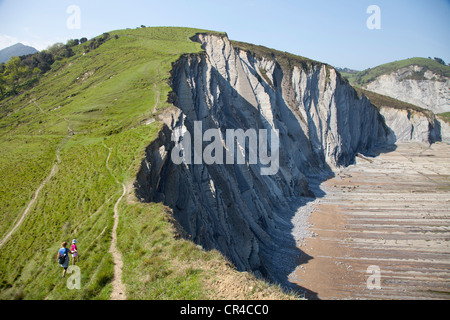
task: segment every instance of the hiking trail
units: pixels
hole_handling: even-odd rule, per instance
[[[20,226],[34,204],[35,203],[40,192],[45,185],[57,171],[59,163],[62,161],[59,154],[61,145],[56,149],[56,156],[57,162],[53,166],[48,176],[43,180],[34,193],[30,201],[22,214],[19,219],[15,224],[13,228],[0,240],[0,248],[3,246],[16,230]],[[69,137],[76,133],[70,128],[69,124],[69,120],[63,117],[59,117],[64,119],[67,123],[68,136],[63,139],[71,138]],[[42,113],[46,114],[46,112],[35,102],[37,101],[32,101],[35,105]]]
[[[28,213],[36,201],[37,198],[41,190],[44,186],[51,178],[56,172],[60,161],[59,153],[59,149],[58,148],[56,155],[57,161],[53,166],[50,173],[41,183],[34,193],[32,198],[30,202],[28,204],[26,208],[19,219],[14,226],[6,235],[0,242],[0,249],[4,244],[21,224]]]
[[[108,148],[109,152],[106,162],[106,167],[109,172],[116,182],[122,186],[123,190],[122,194],[116,202],[114,206],[114,222],[112,231],[111,240],[110,251],[113,257],[114,265],[114,275],[112,283],[112,287],[111,300],[126,300],[126,290],[125,286],[122,281],[122,271],[123,263],[121,254],[117,247],[117,231],[119,216],[118,209],[118,205],[125,195],[127,191],[125,184],[121,183],[116,179],[108,165],[111,154],[111,148]]]
[[[154,87],[156,91],[157,96],[157,100],[152,113],[155,114],[157,112],[157,108],[160,102],[160,92],[156,84],[157,83],[154,83]]]

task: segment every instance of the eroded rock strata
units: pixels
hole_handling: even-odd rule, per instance
[[[344,78],[328,65],[274,51],[270,54],[259,54],[233,46],[226,36],[199,34],[195,40],[202,44],[205,53],[184,56],[172,67],[172,102],[178,109],[165,118],[166,125],[155,142],[149,146],[135,185],[138,197],[144,202],[161,202],[173,209],[174,216],[192,240],[208,249],[217,249],[230,259],[239,270],[249,270],[283,283],[296,266],[293,258],[300,253],[291,232],[293,227],[291,220],[297,210],[308,197],[313,197],[308,181],[309,177],[327,178],[337,168],[353,163],[356,154],[369,151],[373,146],[393,142],[396,138],[394,131],[386,125],[384,118],[365,96],[360,97]],[[170,160],[174,143],[171,139],[173,131],[181,128],[194,134],[193,121],[201,121],[203,133],[209,129],[219,129],[224,137],[227,129],[276,129],[279,133],[279,169],[275,175],[261,175],[262,164],[216,164],[176,165]],[[412,139],[428,139],[430,135],[418,134]]]

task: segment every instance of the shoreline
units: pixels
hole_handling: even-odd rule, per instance
[[[450,145],[443,143],[428,145],[416,143],[399,143],[396,150],[381,154],[374,158],[357,157],[356,164],[343,169],[334,177],[320,184],[321,191],[327,193],[322,197],[318,198],[299,209],[298,215],[308,215],[307,224],[296,225],[297,217],[291,219],[294,224],[293,235],[298,227],[309,226],[304,241],[297,237],[298,248],[305,253],[297,260],[298,268],[288,276],[290,282],[306,289],[306,298],[313,299],[450,299],[450,221],[450,155]],[[381,289],[370,290],[366,282],[372,274],[368,268],[374,265],[380,268]]]

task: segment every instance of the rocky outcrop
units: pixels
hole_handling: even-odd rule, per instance
[[[438,116],[438,120],[441,131],[441,137],[443,142],[450,143],[450,124],[448,123],[443,119],[439,119],[439,117]]]
[[[450,111],[450,79],[426,69],[422,66],[412,65],[397,70],[388,74],[382,75],[364,86],[365,89],[416,105],[422,108],[430,110],[437,114]]]
[[[376,144],[387,142],[390,133],[378,111],[365,96],[358,97],[357,93],[333,68],[321,63],[302,63],[276,51],[271,57],[261,56],[242,49],[234,48],[227,38],[200,33],[196,40],[202,43],[204,54],[184,56],[172,67],[172,102],[179,109],[166,118],[166,125],[157,140],[149,146],[136,182],[137,197],[146,202],[161,202],[172,208],[176,219],[193,240],[207,249],[217,249],[232,261],[239,270],[249,270],[267,276],[273,280],[283,282],[292,270],[293,255],[299,254],[292,232],[291,220],[299,206],[301,196],[312,197],[307,177],[327,176],[335,169],[352,163],[356,154],[370,150]],[[279,140],[279,169],[274,175],[261,175],[261,169],[265,166],[259,162],[255,164],[185,164],[177,165],[170,159],[174,144],[171,138],[174,131],[188,131],[194,136],[194,121],[201,121],[203,133],[209,129],[218,129],[221,133],[221,143],[225,146],[226,129],[265,129],[269,132],[276,132]],[[248,145],[241,146],[242,152],[248,153]],[[270,151],[275,147],[268,138]]]
[[[408,142],[412,141],[429,143],[430,144],[441,140],[441,127],[440,123],[430,111],[428,114],[411,110],[403,109],[398,109],[387,107],[381,107],[379,111],[385,120],[386,125],[390,128],[390,133],[387,140],[391,143],[399,141]]]

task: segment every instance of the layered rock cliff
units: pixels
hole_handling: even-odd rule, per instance
[[[411,65],[387,74],[382,75],[378,77],[364,86],[365,89],[416,105],[422,108],[430,110],[437,114],[450,111],[450,79],[418,65]]]
[[[302,202],[302,196],[313,197],[309,184],[309,177],[326,178],[334,169],[350,164],[357,153],[367,151],[377,144],[383,144],[392,140],[392,131],[386,125],[378,110],[365,96],[361,96],[330,66],[275,51],[263,52],[233,45],[226,37],[200,33],[195,40],[201,42],[204,54],[183,56],[173,67],[171,100],[177,108],[165,118],[166,125],[155,142],[147,148],[146,155],[136,181],[136,191],[139,198],[147,202],[162,202],[173,209],[175,218],[194,241],[207,249],[217,249],[230,259],[239,270],[249,270],[283,283],[293,268],[293,256],[299,254],[292,232],[292,218]],[[187,131],[195,136],[194,121],[201,121],[203,134],[207,129],[218,129],[221,133],[221,142],[225,148],[226,129],[266,129],[270,132],[278,129],[279,149],[279,169],[272,175],[261,175],[262,164],[217,164],[174,164],[170,157],[175,144],[171,139],[174,132]],[[242,152],[248,153],[248,145],[241,146]],[[194,154],[193,143],[192,148],[188,154]]]
[[[407,142],[414,141],[430,143],[430,144],[442,140],[441,128],[441,124],[431,112],[428,114],[411,110],[397,109],[384,106],[379,110],[385,121],[386,125],[390,128],[391,132],[388,138],[389,143],[394,143],[398,141]]]
[[[389,129],[388,142],[393,143],[400,141],[406,142],[413,141],[426,143],[430,144],[442,140],[442,130],[441,123],[431,111],[419,107],[390,97],[359,88],[356,88],[359,94],[367,96],[371,102],[378,108],[386,124]]]
[[[438,116],[438,120],[441,132],[441,137],[443,142],[450,143],[450,123],[442,116]]]

